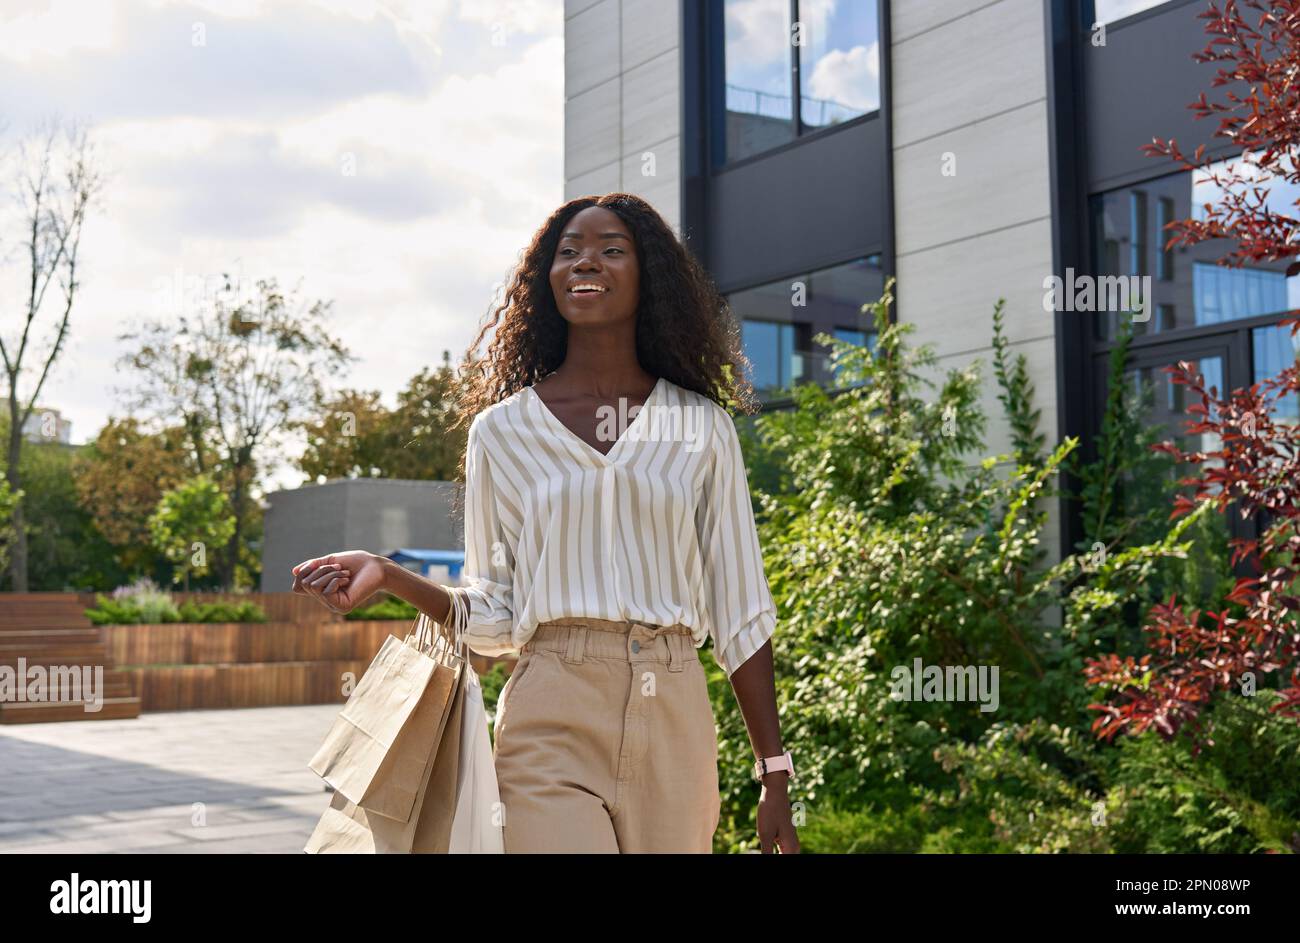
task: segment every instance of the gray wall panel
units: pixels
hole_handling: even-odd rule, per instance
[[[1205,3],[1192,1],[1167,4],[1107,29],[1105,46],[1084,45],[1084,98],[1087,127],[1087,178],[1090,191],[1102,190],[1176,170],[1176,164],[1144,155],[1139,148],[1154,137],[1175,138],[1188,155],[1201,143],[1210,148],[1217,118],[1197,119],[1187,107],[1203,91],[1209,93],[1216,66],[1194,62],[1191,55],[1203,49],[1210,39],[1197,15],[1205,9]],[[1231,154],[1232,148],[1217,144],[1216,151]],[[1211,100],[1225,91],[1217,89]]]

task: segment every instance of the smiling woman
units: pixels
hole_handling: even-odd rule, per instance
[[[465,586],[444,588],[367,553],[336,554],[295,567],[295,588],[345,610],[383,588],[458,631],[470,647],[487,656],[519,651],[519,662],[498,703],[495,762],[505,817],[506,852],[709,852],[720,813],[716,731],[705,675],[696,649],[711,639],[714,658],[731,681],[758,761],[753,775],[763,783],[757,822],[765,850],[797,851],[786,786],[794,761],[781,744],[770,639],[776,624],[737,433],[726,403],[754,407],[734,320],[712,284],[657,212],[639,196],[619,193],[570,201],[538,230],[496,314],[469,350],[462,419],[469,421],[465,466]],[[476,357],[477,344],[492,326],[497,330],[486,357]],[[609,426],[610,413],[635,418]]]

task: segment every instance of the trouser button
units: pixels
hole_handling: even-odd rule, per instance
[[[639,653],[640,649],[640,644],[638,640],[633,640],[631,643],[631,649],[633,653]]]

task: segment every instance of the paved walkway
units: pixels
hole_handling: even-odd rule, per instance
[[[0,726],[0,853],[300,853],[330,798],[321,780],[306,766],[340,709],[340,705],[307,706],[147,713],[134,720],[88,721]]]

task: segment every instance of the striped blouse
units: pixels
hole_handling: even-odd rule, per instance
[[[708,398],[660,378],[640,410],[620,410],[624,415],[602,415],[601,440],[615,444],[603,455],[562,423],[529,386],[478,413],[467,433],[463,585],[448,589],[459,597],[449,619],[471,649],[487,656],[519,650],[540,623],[571,616],[691,627],[696,648],[712,638],[714,658],[729,676],[774,634],[776,612],[764,571],[739,440],[731,415]]]

